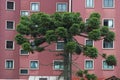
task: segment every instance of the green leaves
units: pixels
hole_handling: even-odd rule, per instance
[[[80,29],[79,24],[73,24],[70,28],[70,32],[73,36],[74,35],[80,34]]]
[[[106,59],[106,63],[109,65],[115,65],[116,66],[117,65],[117,61],[114,55],[109,55]]]
[[[55,32],[58,37],[59,39],[59,37],[62,38],[66,38],[67,36],[67,29],[66,29],[63,27],[58,27],[55,31]]]

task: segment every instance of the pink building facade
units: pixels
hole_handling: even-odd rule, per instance
[[[93,46],[97,47],[100,53],[114,54],[117,58],[118,61],[117,66],[109,66],[105,63],[103,58],[101,57],[96,58],[98,59],[93,59],[87,58],[81,55],[79,56],[73,55],[73,59],[79,68],[88,70],[90,72],[88,73],[93,73],[97,75],[99,79],[100,80],[104,80],[110,77],[115,76],[119,78],[120,78],[120,72],[119,74],[120,66],[119,58],[120,56],[120,50],[119,46],[120,42],[119,43],[120,38],[119,31],[120,31],[119,27],[120,23],[119,21],[120,17],[119,15],[120,11],[120,5],[119,7],[120,1],[120,0],[0,0],[1,5],[0,6],[0,45],[1,43],[0,50],[0,79],[13,79],[40,80],[57,80],[58,77],[62,70],[63,65],[59,65],[57,64],[62,63],[62,61],[60,57],[56,57],[57,52],[51,52],[47,51],[47,50],[40,53],[36,52],[33,54],[28,53],[23,50],[22,50],[20,46],[16,44],[14,38],[17,33],[15,29],[16,29],[16,25],[19,23],[20,17],[24,15],[28,16],[33,13],[38,12],[44,12],[49,14],[53,14],[55,12],[62,12],[66,11],[71,12],[80,12],[84,22],[86,20],[92,12],[99,12],[101,15],[101,25],[105,25],[109,27],[111,31],[115,31],[116,35],[115,41],[111,42],[112,43],[107,43],[103,40],[97,41],[90,41],[87,39],[79,37],[76,37],[79,42],[85,44],[87,44],[87,42],[92,42]],[[58,42],[51,45],[46,48],[48,49],[59,50],[59,44],[62,44],[62,42]],[[78,69],[78,68],[73,65],[73,73],[75,73]],[[73,74],[73,79],[75,76],[75,74]],[[76,80],[78,79],[74,79],[72,80]],[[63,80],[62,77],[61,80]]]

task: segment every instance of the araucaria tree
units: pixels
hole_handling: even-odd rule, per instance
[[[20,23],[18,24],[17,29],[18,34],[16,35],[15,39],[18,44],[22,46],[23,49],[29,52],[34,53],[34,51],[38,51],[40,52],[44,50],[46,46],[42,46],[41,44],[45,42],[49,43],[50,44],[59,40],[65,41],[64,42],[64,50],[61,51],[59,55],[60,56],[62,56],[64,60],[64,68],[63,72],[64,78],[66,80],[71,80],[71,76],[72,72],[71,70],[72,64],[72,54],[74,53],[78,54],[78,56],[83,54],[84,56],[89,57],[93,59],[95,59],[99,56],[101,56],[106,59],[107,64],[110,65],[116,65],[116,57],[115,59],[114,55],[108,55],[101,53],[99,53],[97,49],[94,47],[90,45],[82,45],[84,44],[77,42],[79,41],[75,39],[75,36],[84,37],[90,39],[88,40],[93,40],[95,41],[104,39],[105,40],[108,42],[113,41],[115,37],[115,36],[114,32],[110,31],[107,26],[101,26],[100,18],[100,14],[98,13],[92,13],[86,21],[87,22],[83,22],[81,17],[79,13],[70,13],[66,12],[64,13],[56,13],[52,15],[50,15],[43,13],[39,13],[33,14],[27,17],[28,16],[25,16],[21,17]],[[93,74],[88,74],[88,72],[87,71],[79,70],[80,71],[76,72],[79,77],[86,77],[89,80],[96,80],[96,76]],[[32,38],[33,42],[29,42]],[[84,78],[80,78],[82,79]]]

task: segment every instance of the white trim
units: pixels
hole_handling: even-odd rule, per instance
[[[21,50],[23,50],[22,47],[19,51],[19,53],[21,56],[25,56],[29,55],[29,51],[28,54],[21,54]]]
[[[86,45],[86,40],[91,40],[87,38],[85,38],[84,45]],[[93,42],[93,44],[92,44],[94,48],[94,40],[92,40]]]
[[[30,11],[28,10],[20,10],[20,17],[21,15],[22,17],[21,12],[24,11],[28,12],[28,15],[25,16],[30,16]]]
[[[64,44],[64,41],[57,41],[56,44],[56,49],[57,51],[61,51],[65,49],[57,49],[57,43],[59,42],[63,42]]]
[[[15,21],[13,20],[5,20],[5,29],[8,30],[15,30]],[[13,22],[13,29],[8,29],[7,26],[7,21],[9,21]]]
[[[19,74],[22,75],[28,75],[29,74],[29,69],[27,68],[20,68],[19,70]],[[28,72],[27,74],[21,74],[21,70],[23,69],[26,69]]]
[[[115,8],[115,0],[113,0],[113,7],[104,7],[104,0],[102,0],[102,8],[104,8],[108,9],[112,8],[110,9]]]
[[[55,69],[54,66],[54,62],[57,61],[63,62],[63,60],[53,60],[53,70],[64,70],[62,69]]]
[[[92,59],[85,59],[84,61],[84,69],[87,70],[94,70],[94,60]],[[85,67],[86,65],[86,61],[92,61],[93,63],[93,68],[88,69],[88,68]]]
[[[6,0],[6,6],[5,4],[6,8],[5,6],[6,10],[14,11],[15,9],[15,1],[10,0]],[[7,2],[13,2],[14,5],[13,9],[7,9]]]
[[[12,40],[5,40],[5,49],[8,50],[14,50],[15,48],[15,42]],[[7,41],[12,41],[13,43],[13,48],[9,49],[11,48],[7,48]]]
[[[87,0],[85,0],[85,8],[92,9],[90,8],[94,8],[95,4],[94,0],[93,1],[93,7],[87,7],[87,2],[86,4]]]
[[[38,70],[39,68],[39,60],[30,60],[29,63],[30,70]],[[31,68],[31,61],[37,61],[38,63],[38,67],[36,68]]]
[[[103,66],[103,61],[104,61],[106,60],[102,60],[102,70],[114,70],[114,65],[112,69],[106,68],[108,69],[104,69]]]
[[[113,48],[103,48],[103,44],[104,38],[102,41],[102,49],[105,49],[103,50],[108,49],[114,49],[114,40],[113,43]]]
[[[14,59],[5,59],[5,69],[10,69],[8,70],[14,69]],[[6,63],[8,61],[13,61],[13,68],[7,68]]]
[[[103,18],[102,21],[102,26],[104,26],[104,20],[113,20],[113,27],[112,28],[108,27],[110,29],[114,29],[115,27],[115,18]]]
[[[56,12],[68,12],[68,7],[68,3],[66,2],[56,2]],[[65,11],[57,11],[57,4],[66,4],[66,8],[67,10]]]
[[[69,0],[69,12],[72,12],[72,0]]]
[[[30,10],[31,12],[39,12],[40,10],[40,2],[30,2]],[[37,3],[38,5],[38,10],[37,11],[35,10],[33,11],[32,8],[32,3]]]

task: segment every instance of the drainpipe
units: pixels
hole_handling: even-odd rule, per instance
[[[72,12],[72,0],[69,0],[69,12]]]

